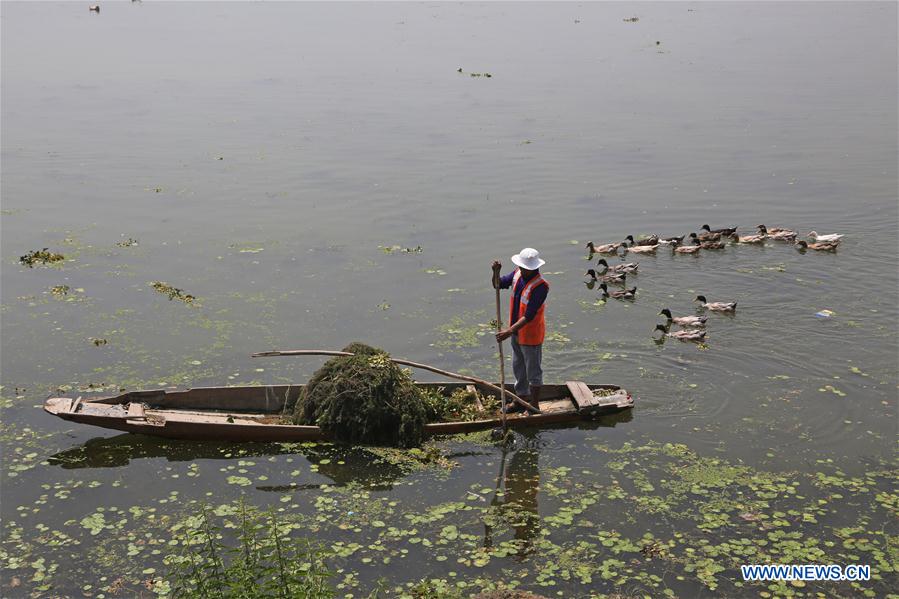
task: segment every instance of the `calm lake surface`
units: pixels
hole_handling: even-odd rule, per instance
[[[466,594],[503,583],[551,596],[883,596],[896,588],[899,541],[896,451],[899,317],[897,306],[897,4],[887,2],[508,4],[147,3],[104,3],[96,15],[82,3],[2,3],[2,551],[1,596],[89,597],[165,593],[163,557],[178,550],[177,534],[205,502],[226,523],[237,502],[282,510],[295,532],[333,548],[338,594],[365,597],[378,581],[397,593],[422,580]],[[580,380],[621,384],[637,398],[632,414],[594,424],[529,432],[507,452],[478,438],[440,441],[454,468],[423,467],[358,448],[169,443],[66,423],[38,409],[46,397],[126,389],[304,382],[323,362],[318,358],[250,359],[251,352],[272,349],[340,349],[355,339],[384,348],[392,355],[497,380],[499,363],[488,324],[496,313],[489,264],[528,246],[540,249],[550,285],[545,381]],[[756,223],[846,235],[837,253],[800,252],[779,241],[687,256],[640,256],[636,302],[602,301],[584,284],[585,244],[653,233],[669,236],[698,231],[703,223],[753,233]],[[861,583],[743,583],[740,563],[870,563],[874,580]],[[735,316],[711,315],[705,345],[652,339],[660,308],[693,315],[695,295],[740,302]],[[42,247],[66,256],[60,264],[27,268],[18,258]],[[154,291],[157,280],[197,297],[193,306]]]

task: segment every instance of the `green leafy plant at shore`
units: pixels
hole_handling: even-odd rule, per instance
[[[228,546],[223,541],[222,529],[213,522],[208,509],[204,508],[196,518],[200,519],[197,526],[185,532],[181,543],[184,548],[181,555],[168,556],[170,596],[174,598],[197,599],[239,598],[244,599],[302,597],[312,599],[329,599],[335,595],[328,583],[331,573],[324,564],[322,551],[303,539],[291,539],[286,532],[290,529],[279,521],[274,511],[258,512],[241,503],[238,513],[238,533],[236,546]]]

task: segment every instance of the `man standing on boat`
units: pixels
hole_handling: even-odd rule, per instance
[[[499,289],[513,288],[513,293],[510,302],[510,314],[509,327],[501,330],[495,335],[498,343],[510,337],[513,353],[512,365],[515,378],[515,393],[539,411],[540,392],[543,384],[542,371],[542,346],[545,335],[545,303],[550,286],[543,278],[538,269],[546,263],[540,258],[538,250],[531,248],[523,248],[520,253],[511,257],[511,260],[518,268],[513,272],[499,278]],[[514,403],[506,408],[508,413],[524,409]],[[501,262],[494,261],[494,268],[500,268]]]

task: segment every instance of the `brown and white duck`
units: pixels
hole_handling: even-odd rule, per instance
[[[593,269],[588,269],[584,276],[589,276],[594,281],[600,280],[603,283],[609,283],[619,285],[625,285],[626,273],[614,273],[602,274],[598,273]]]
[[[758,227],[760,234],[764,235],[771,239],[783,241],[794,241],[797,236],[797,232],[792,230],[780,228],[768,230],[764,225],[758,225]]]
[[[808,243],[800,239],[795,245],[798,250],[803,251],[810,249],[818,251],[836,251],[840,242],[826,242]]]
[[[702,233],[698,235],[694,232],[691,232],[689,236],[691,240],[708,241],[719,241],[721,237],[721,233]]]
[[[630,289],[609,292],[605,283],[601,283],[600,287],[602,291],[602,297],[605,298],[610,297],[616,299],[635,299],[637,288],[636,286]]]
[[[604,273],[634,273],[638,270],[639,264],[633,262],[610,265],[607,262],[604,258],[600,258],[597,263],[598,266],[604,266],[605,268]]]
[[[694,254],[698,252],[701,248],[701,243],[698,239],[694,239],[692,244],[684,246],[674,246],[673,251],[679,254]]]
[[[683,235],[679,237],[675,237],[659,238],[658,243],[662,245],[678,245],[682,244],[684,239],[687,235]]]
[[[701,307],[712,311],[725,312],[735,312],[737,305],[737,301],[729,302],[708,302],[704,295],[699,295],[693,300],[701,302]]]
[[[731,235],[731,238],[734,242],[742,244],[763,244],[766,237],[764,234],[741,236],[735,233]]]
[[[725,243],[721,241],[700,241],[700,248],[708,250],[721,250],[725,248]]]
[[[696,315],[687,316],[673,317],[670,310],[668,308],[664,308],[659,313],[659,315],[663,315],[667,317],[669,323],[673,323],[683,327],[704,327],[708,319],[708,316],[694,316]]]
[[[624,242],[611,243],[595,246],[592,241],[588,241],[585,248],[590,252],[591,258],[594,253],[607,254],[613,254],[617,253],[619,248],[621,248]]]
[[[630,242],[631,246],[653,246],[659,244],[659,237],[656,235],[651,235],[651,236],[635,240],[632,235],[628,235],[624,240]]]
[[[657,324],[657,325],[654,331],[663,331],[664,336],[684,341],[703,341],[707,333],[705,330],[689,330],[669,331],[663,324]]]
[[[624,247],[626,252],[642,253],[643,254],[651,253],[655,253],[658,247],[658,244],[652,245],[633,245],[629,246],[626,244],[622,247]]]

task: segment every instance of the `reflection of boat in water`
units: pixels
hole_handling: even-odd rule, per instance
[[[111,397],[89,399],[58,397],[45,400],[44,410],[65,420],[112,429],[161,437],[190,440],[265,441],[287,442],[327,440],[327,435],[317,426],[282,424],[281,414],[300,397],[303,385],[215,387],[175,391],[158,390],[129,392]],[[629,393],[615,385],[588,384],[573,381],[562,385],[543,385],[541,396],[541,413],[528,415],[510,414],[506,420],[510,429],[532,428],[591,419],[628,410],[635,404]],[[499,414],[482,420],[430,423],[424,426],[426,436],[444,435],[493,429],[502,425]],[[471,387],[463,383],[415,383],[421,387],[434,389],[448,395],[457,389]]]
[[[388,490],[394,482],[406,476],[408,472],[399,465],[383,460],[376,454],[363,447],[344,446],[329,444],[311,444],[249,443],[241,444],[238,451],[232,443],[214,442],[183,443],[164,439],[128,434],[123,434],[108,438],[94,438],[76,447],[54,454],[48,458],[49,464],[69,469],[125,467],[133,460],[148,459],[164,459],[170,462],[193,462],[197,460],[229,460],[239,457],[243,459],[284,455],[301,455],[316,467],[315,472],[332,482],[291,483],[279,485],[257,486],[258,490],[285,492],[358,484],[374,490]]]

